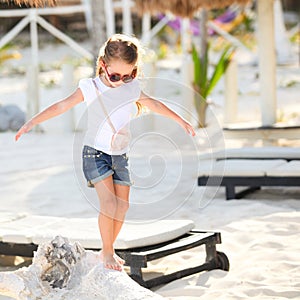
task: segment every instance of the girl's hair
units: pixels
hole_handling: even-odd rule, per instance
[[[142,48],[138,40],[134,37],[128,36],[124,34],[115,34],[109,38],[99,50],[99,54],[97,59],[96,72],[96,76],[98,76],[104,72],[100,63],[102,60],[105,64],[109,64],[114,59],[118,60],[122,60],[124,62],[128,64],[135,65],[137,68],[137,75],[139,72],[142,52]],[[137,108],[137,116],[141,115],[143,111],[143,106],[138,102],[136,102]]]
[[[102,61],[106,64],[109,64],[113,59],[121,60],[127,64],[136,65],[137,69],[139,69],[140,58],[141,54],[141,47],[139,43],[138,39],[128,36],[124,34],[115,34],[108,39],[100,49],[97,61],[96,72],[96,76],[103,73],[104,71],[101,66],[100,62]]]

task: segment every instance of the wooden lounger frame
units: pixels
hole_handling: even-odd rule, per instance
[[[300,186],[300,176],[289,176],[285,175],[281,177],[279,176],[271,176],[267,175],[257,176],[198,176],[198,186],[225,186],[226,198],[227,200],[234,199],[240,199],[248,194],[260,189],[263,186],[286,186],[293,187]],[[276,157],[260,157],[242,158],[235,157],[219,158],[215,159],[218,161],[222,160],[247,159],[251,160],[260,159],[268,160],[277,159],[283,159],[289,162],[293,160],[299,160],[299,157],[292,158]],[[235,191],[235,187],[247,187],[247,188],[237,193]]]
[[[226,190],[226,200],[235,199],[241,199],[246,195],[259,189],[263,186],[300,186],[300,176],[286,176],[282,177],[274,176],[216,176],[199,176],[198,179],[198,186],[207,186],[205,185],[214,186],[224,186]],[[235,188],[239,186],[249,187],[237,193],[235,192]]]
[[[130,277],[143,286],[149,288],[170,282],[177,279],[206,270],[219,269],[227,271],[229,270],[229,261],[225,253],[216,251],[216,244],[221,244],[221,234],[217,232],[205,232],[197,230],[192,230],[180,237],[170,241],[151,246],[115,251],[126,261],[125,265],[130,267]],[[147,262],[167,256],[176,253],[196,247],[200,246],[205,245],[206,257],[205,262],[194,267],[180,270],[170,274],[159,276],[155,278],[147,280],[143,280],[142,268],[147,268]],[[33,257],[33,253],[37,250],[38,245],[34,244],[28,244],[6,243],[0,242],[0,254],[7,255],[16,256]],[[89,250],[101,250],[99,249],[86,249]]]

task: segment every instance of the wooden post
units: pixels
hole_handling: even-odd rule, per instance
[[[145,89],[149,95],[154,95],[155,90],[156,70],[156,59],[154,51],[150,50],[151,40],[151,17],[150,13],[144,13],[142,20],[142,41],[145,46],[150,48],[146,50],[147,54],[147,58],[143,66],[143,73],[146,78],[151,77],[145,81],[146,85]],[[143,131],[151,131],[155,130],[155,115],[151,113],[148,114],[143,123]]]
[[[181,108],[183,116],[189,121],[192,121],[191,113],[193,109],[193,97],[192,78],[191,73],[192,75],[192,61],[189,52],[191,45],[191,41],[190,20],[187,18],[183,18],[181,25],[181,35],[182,57],[181,75],[182,85],[182,103],[179,103],[183,106]]]
[[[37,14],[35,9],[31,9],[29,14],[30,20],[30,28],[31,50],[31,64],[29,74],[30,78],[28,81],[29,95],[30,95],[27,101],[32,103],[28,104],[29,109],[30,107],[30,112],[31,116],[32,116],[38,113],[40,109],[39,100],[39,69],[38,62],[39,64],[38,43],[38,39],[37,18]],[[38,133],[40,130],[39,126],[35,126],[34,129]]]
[[[92,7],[92,1],[88,0],[81,0],[82,4],[85,7],[84,11],[86,24],[88,32],[91,32],[92,30],[92,15],[91,11]]]
[[[38,102],[39,94],[39,90],[36,82],[38,77],[38,71],[36,67],[32,64],[28,64],[26,72],[27,72],[26,76],[27,82],[27,110],[26,108],[27,114],[27,120],[31,118],[37,113],[37,109],[36,105]]]
[[[275,44],[274,31],[274,0],[257,0],[258,18],[258,35],[259,57],[260,83],[260,91],[261,113],[261,120],[262,126],[268,126],[273,125],[276,121],[276,68]]]
[[[275,34],[275,42],[276,46],[277,62],[280,64],[285,64],[295,62],[296,60],[291,47],[290,41],[289,41],[284,22],[281,0],[275,0],[274,6]]]
[[[131,10],[131,1],[129,0],[122,0],[122,4],[123,22],[123,32],[126,34],[131,35],[132,33],[132,27]]]
[[[106,32],[108,38],[114,34],[115,34],[115,19],[114,8],[113,4],[111,0],[104,0],[105,11],[106,25]]]
[[[144,45],[146,46],[150,46],[151,40],[151,17],[150,13],[144,13],[142,19],[142,40]]]
[[[74,66],[70,64],[63,64],[62,67],[63,78],[62,87],[62,97],[66,97],[68,95],[73,91],[74,77]],[[76,130],[75,129],[74,110],[72,109],[63,114],[65,115],[65,119],[64,126],[67,132]]]
[[[224,123],[227,124],[235,122],[237,118],[236,119],[237,113],[237,100],[238,96],[237,92],[238,90],[237,75],[237,64],[235,60],[233,59],[230,63],[225,73],[225,78],[224,76],[225,84],[225,93],[224,114]]]

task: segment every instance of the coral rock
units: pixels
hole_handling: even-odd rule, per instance
[[[25,267],[13,272],[0,272],[0,294],[6,295],[21,300],[33,300],[41,299],[46,300],[59,299],[72,300],[76,299],[85,300],[114,300],[163,299],[162,297],[140,286],[134,281],[123,271],[122,272],[105,269],[100,261],[100,257],[99,253],[86,250],[78,243],[70,244],[66,238],[58,236],[49,243],[40,245],[34,256],[32,265],[25,269]]]

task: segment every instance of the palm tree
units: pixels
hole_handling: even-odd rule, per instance
[[[198,116],[198,125],[201,129],[206,126],[206,110],[208,105],[207,98],[211,93],[219,81],[226,71],[227,67],[228,67],[235,49],[229,46],[225,48],[220,57],[214,68],[214,71],[210,77],[208,70],[209,64],[208,53],[209,49],[208,44],[204,53],[199,56],[196,48],[193,44],[192,52],[192,56],[194,65],[194,80],[193,85],[194,89],[197,93],[194,100],[196,109]]]
[[[192,18],[197,10],[201,10],[200,15],[200,20],[199,25],[201,34],[200,47],[200,54],[198,54],[197,47],[193,46],[192,54],[194,66],[194,79],[193,86],[196,93],[194,101],[196,110],[198,115],[198,127],[206,127],[205,119],[207,104],[206,98],[212,91],[215,86],[226,70],[230,60],[232,49],[225,49],[215,67],[212,77],[208,78],[208,68],[209,64],[208,57],[208,49],[209,51],[207,35],[207,9],[218,8],[224,7],[234,3],[245,3],[249,0],[220,0],[216,1],[206,0],[181,0],[159,1],[154,0],[148,1],[136,0],[139,8],[142,10],[151,11],[169,11],[178,16]]]

